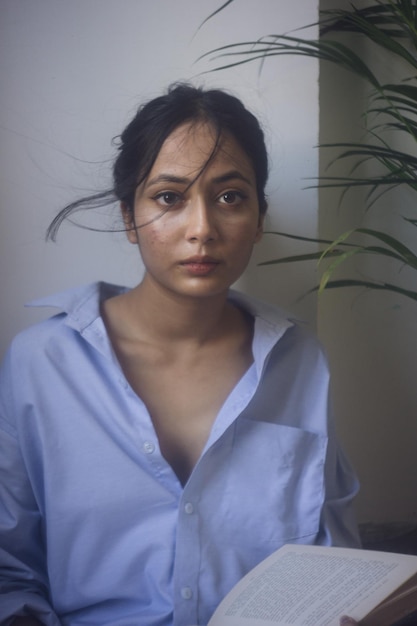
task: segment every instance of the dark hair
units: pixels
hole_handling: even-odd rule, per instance
[[[61,210],[51,223],[47,232],[47,238],[55,239],[58,230],[63,221],[75,212],[82,209],[95,208],[118,201],[124,202],[128,210],[133,210],[136,188],[148,175],[165,140],[178,126],[189,121],[205,121],[211,124],[216,132],[217,140],[214,152],[223,132],[230,133],[249,157],[254,169],[260,213],[265,214],[267,207],[265,188],[268,176],[268,159],[263,132],[256,117],[246,109],[240,100],[224,91],[216,89],[206,90],[182,83],[172,85],[165,94],[149,101],[140,107],[135,116],[120,135],[119,153],[113,165],[113,189],[80,199]]]

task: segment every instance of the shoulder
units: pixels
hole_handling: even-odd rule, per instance
[[[92,325],[100,315],[100,306],[102,300],[118,293],[125,288],[103,283],[94,283],[89,285],[79,287],[62,292],[28,303],[27,307],[43,307],[56,310],[55,314],[21,331],[13,340],[6,355],[5,362],[18,368],[23,367],[27,369],[31,364],[38,365],[51,347],[76,343],[85,329]]]
[[[112,354],[100,313],[100,303],[102,299],[116,292],[116,288],[98,283],[52,296],[36,302],[35,306],[53,306],[59,310],[56,314],[20,332],[12,342],[0,368],[0,417],[10,423],[15,423],[28,411],[38,410],[40,406],[44,412],[51,401],[60,403],[64,401],[65,393],[73,394],[75,388],[89,385],[93,378],[96,384],[99,375],[95,376],[96,366],[99,359],[102,367],[110,367],[112,363]]]
[[[314,362],[320,362],[322,366],[327,367],[326,358],[322,345],[315,334],[301,321],[296,319],[287,311],[266,302],[235,291],[230,291],[230,299],[251,314],[255,321],[255,327],[253,347],[255,359],[258,353],[274,355],[276,359],[282,360],[285,356],[288,360],[311,367]]]
[[[13,339],[4,359],[4,364],[19,369],[28,366],[33,360],[37,361],[43,353],[45,348],[54,338],[59,341],[58,337],[65,332],[66,326],[65,322],[66,316],[65,312],[60,312],[23,330],[17,335]]]

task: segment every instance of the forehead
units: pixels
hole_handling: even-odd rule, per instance
[[[250,158],[231,134],[223,133],[217,139],[217,132],[209,123],[197,122],[182,124],[172,132],[164,142],[149,175],[148,179],[161,172],[173,173],[190,176],[198,174],[201,170],[208,171],[229,168],[238,169],[248,177],[255,178],[252,164]]]

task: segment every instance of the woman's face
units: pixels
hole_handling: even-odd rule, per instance
[[[128,237],[131,242],[138,244],[146,270],[144,281],[150,282],[159,288],[182,296],[205,297],[222,294],[237,280],[247,266],[254,244],[262,236],[262,219],[259,213],[255,174],[249,158],[232,136],[224,134],[214,155],[210,159],[215,142],[215,132],[208,123],[188,123],[178,127],[165,141],[147,178],[137,189],[133,214],[124,211]]]

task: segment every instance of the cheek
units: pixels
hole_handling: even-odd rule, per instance
[[[172,239],[168,231],[162,228],[153,228],[149,226],[139,233],[138,240],[138,246],[143,257],[147,257],[149,255],[153,257],[161,257],[165,255],[169,249],[168,245]]]
[[[231,236],[235,242],[240,244],[241,248],[245,250],[251,249],[256,242],[258,241],[259,237],[259,226],[257,221],[252,223],[242,225],[238,228],[235,231]]]

